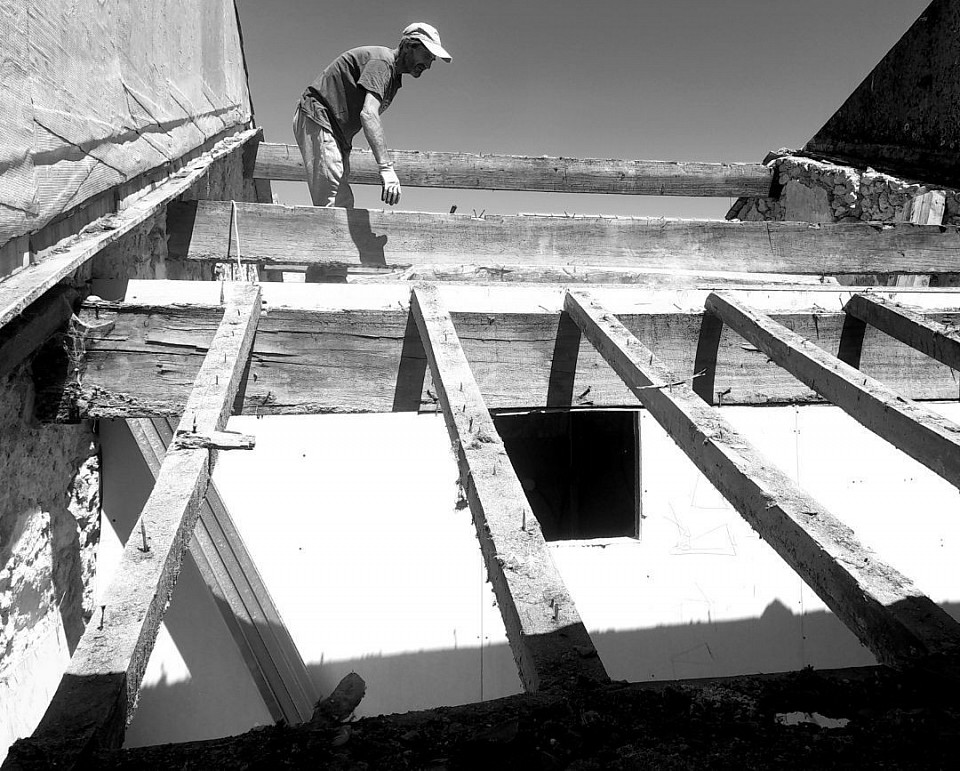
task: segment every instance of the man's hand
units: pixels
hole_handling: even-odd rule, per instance
[[[399,202],[401,195],[401,188],[398,176],[395,172],[392,164],[383,164],[379,168],[382,184],[381,200],[389,205],[393,206]]]

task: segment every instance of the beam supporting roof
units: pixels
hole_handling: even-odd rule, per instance
[[[407,314],[408,287],[341,286],[336,296],[322,285],[265,284],[270,311],[261,322],[242,399],[244,414],[286,414],[434,409],[430,385],[412,381],[408,375],[427,366]],[[141,282],[138,286],[164,300],[163,305],[131,303],[87,303],[81,316],[114,324],[111,330],[72,348],[82,352],[82,360],[35,361],[38,412],[45,421],[83,418],[179,416],[220,317],[219,307],[178,304],[204,289],[217,298],[217,284],[198,282]],[[487,405],[492,409],[619,406],[632,404],[634,398],[591,347],[559,320],[560,293],[503,288],[466,291],[445,285],[440,290],[448,305],[465,309],[451,313]],[[685,309],[698,303],[701,309],[708,292],[656,293],[604,291],[600,296],[616,301],[623,323],[676,372],[688,378],[703,370],[715,380],[710,394],[724,392],[724,404],[816,403],[820,397],[728,328],[719,331],[719,343],[706,350],[701,335],[703,313]],[[867,329],[857,350],[863,372],[884,381],[914,400],[956,400],[957,389],[954,371],[874,329]],[[840,350],[846,316],[839,311],[849,293],[815,292],[793,312],[772,315],[829,352]],[[796,297],[788,293],[746,292],[751,301],[772,303]],[[329,297],[332,304],[310,309],[310,297]],[[933,315],[939,321],[960,321],[960,313]],[[366,307],[350,298],[381,297]],[[814,309],[816,305],[838,309],[832,313]],[[456,299],[475,295],[477,301],[461,302]]]
[[[258,135],[259,129],[251,129],[222,140],[209,152],[198,157],[121,211],[100,218],[89,225],[68,242],[60,244],[39,261],[0,281],[0,327],[6,325],[45,292],[93,258],[101,251],[155,214],[205,176],[212,164],[226,155],[241,150],[244,145]]]
[[[212,479],[201,507],[195,531],[189,543],[189,552],[212,595],[264,701],[274,720],[293,725],[310,719],[317,696],[303,661]],[[174,427],[169,420],[130,419],[126,423],[153,477],[157,478],[169,445],[174,436]]]
[[[362,266],[367,272],[392,272],[412,266],[476,264],[492,272],[508,266],[586,268],[679,269],[818,275],[949,272],[956,270],[960,228],[906,223],[878,226],[865,223],[812,224],[796,222],[743,222],[596,217],[488,216],[236,203],[236,224],[242,246],[241,260],[267,265]],[[168,226],[170,256],[202,261],[227,262],[232,206],[230,202],[194,201],[171,207]]]
[[[960,647],[960,625],[921,592],[907,578],[882,562],[876,554],[859,542],[851,530],[758,453],[715,408],[707,404],[684,383],[614,317],[586,293],[568,292],[565,307],[581,330],[642,403],[706,477],[881,662],[895,667],[938,666],[941,661],[954,668]]]
[[[49,707],[31,739],[16,743],[11,754],[39,752],[56,759],[60,768],[82,767],[85,752],[101,747],[120,747],[126,727],[136,707],[138,692],[164,613],[172,595],[188,543],[193,533],[215,460],[215,451],[204,449],[167,451],[155,485],[127,542],[113,580],[104,596],[101,623],[89,622]],[[179,425],[179,430],[207,432],[224,429],[252,347],[260,312],[260,291],[255,285],[225,285],[225,304],[218,330],[207,352]]]
[[[600,683],[608,679],[592,641],[555,566],[537,520],[529,504],[471,370],[451,318],[433,285],[425,284],[414,287],[410,307],[429,363],[449,434],[456,453],[462,485],[468,501],[490,581],[493,586],[508,638],[525,690],[532,691],[575,685],[582,677]]]
[[[82,294],[81,290],[68,284],[62,284],[54,287],[12,322],[0,330],[0,380],[29,357],[45,342],[57,332],[65,327],[72,316],[74,304],[79,300]]]
[[[844,306],[845,312],[876,328],[894,338],[954,369],[960,369],[960,333],[957,326],[940,323],[926,318],[923,314],[881,297],[856,294]]]
[[[929,409],[913,402],[902,394],[835,357],[813,343],[763,314],[754,311],[733,297],[713,293],[707,298],[706,308],[779,365],[865,426],[954,485],[960,488],[960,426]]]
[[[671,196],[767,196],[770,192],[773,171],[761,163],[717,163],[512,156],[506,155],[390,150],[404,186],[500,190]],[[300,149],[295,145],[260,143],[253,177],[270,180],[306,181]],[[350,155],[351,183],[381,185],[376,162],[369,150],[356,149]]]

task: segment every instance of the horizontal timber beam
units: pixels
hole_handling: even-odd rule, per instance
[[[263,265],[362,266],[369,272],[391,272],[412,266],[474,264],[492,271],[504,266],[587,268],[676,269],[818,275],[949,272],[957,270],[960,228],[902,223],[875,226],[866,223],[732,222],[716,220],[680,220],[598,217],[487,216],[480,218],[467,215],[237,203],[237,225],[243,260]],[[168,227],[170,256],[201,261],[226,261],[232,215],[230,202],[194,201],[171,207]]]
[[[705,303],[708,310],[802,382],[842,409],[867,428],[883,438],[954,485],[960,488],[960,426],[935,412],[914,402],[889,386],[842,361],[813,343],[763,314],[758,313],[734,298],[721,294],[711,294]]]
[[[105,248],[147,220],[205,176],[210,167],[218,160],[241,149],[259,135],[259,129],[250,129],[218,142],[211,151],[196,158],[121,211],[101,217],[82,229],[78,235],[50,250],[50,254],[18,272],[0,281],[0,328],[8,323],[45,292],[89,261]]]
[[[668,434],[718,490],[875,655],[880,662],[900,668],[947,665],[955,678],[960,642],[960,624],[916,588],[909,579],[883,563],[874,552],[859,542],[853,532],[754,449],[716,409],[705,402],[670,370],[614,317],[586,293],[568,292],[566,308],[579,328]]]
[[[138,692],[165,611],[173,593],[186,549],[194,530],[216,456],[214,451],[203,449],[168,450],[158,473],[156,483],[124,548],[113,579],[102,600],[103,608],[101,624],[88,624],[47,711],[31,739],[18,742],[11,751],[14,759],[18,753],[45,752],[63,768],[85,768],[85,753],[101,747],[121,747],[126,729],[136,707]],[[187,402],[178,430],[204,433],[224,430],[249,356],[260,313],[260,294],[257,286],[237,284],[225,287],[226,305]]]
[[[66,326],[72,316],[74,304],[78,302],[84,292],[78,288],[65,283],[55,286],[47,292],[11,323],[0,329],[0,380],[30,356],[51,337]]]
[[[574,685],[582,678],[602,683],[609,679],[551,556],[545,540],[478,387],[452,322],[434,286],[423,284],[413,289],[411,309],[430,367],[449,434],[457,457],[461,482],[470,507],[486,569],[496,596],[508,639],[525,690],[534,691]]]
[[[880,297],[856,294],[845,305],[846,312],[898,340],[950,367],[960,370],[960,326],[943,324],[928,319],[916,311]]]
[[[244,414],[282,414],[435,409],[435,390],[422,378],[427,364],[401,294],[375,287],[341,286],[341,295],[329,297],[334,306],[320,310],[286,307],[282,304],[328,294],[324,285],[262,285],[264,292],[277,298],[261,321],[242,398]],[[160,417],[180,415],[221,314],[216,305],[179,305],[172,302],[202,291],[217,296],[218,286],[210,282],[141,282],[146,294],[156,285],[171,285],[169,305],[87,303],[81,316],[113,324],[110,331],[69,349],[83,351],[83,360],[62,362],[46,371],[35,362],[38,413],[42,419],[68,421],[86,417]],[[492,409],[634,405],[633,396],[556,309],[555,292],[490,289],[451,315],[487,406]],[[674,371],[687,378],[708,366],[715,368],[714,393],[724,392],[723,404],[769,404],[819,401],[817,395],[730,329],[723,328],[710,364],[699,351],[703,312],[677,311],[674,305],[696,299],[702,309],[706,293],[626,293],[622,301],[622,321]],[[875,330],[867,328],[860,351],[861,371],[884,381],[912,399],[955,401],[959,390],[953,370]],[[810,304],[837,308],[839,312],[811,311],[810,306],[772,316],[831,353],[839,350],[845,324],[840,292],[816,293]],[[383,297],[371,309],[351,308],[349,297]],[[960,312],[927,316],[946,323],[960,322]],[[509,301],[515,295],[531,298],[523,303]],[[756,295],[776,298],[776,292]]]
[[[772,169],[758,163],[718,163],[513,156],[506,155],[390,150],[403,186],[472,189],[701,197],[754,196],[766,197],[771,193]],[[306,181],[301,153],[297,145],[260,143],[253,177],[281,181]],[[381,185],[376,162],[369,150],[356,149],[350,155],[351,183]]]

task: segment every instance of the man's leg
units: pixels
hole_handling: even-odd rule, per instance
[[[304,161],[305,170],[312,201],[315,206],[338,206],[350,208],[354,202],[353,193],[347,181],[349,170],[349,158],[344,158],[332,134],[305,116],[299,108],[295,112],[293,123],[293,130]]]

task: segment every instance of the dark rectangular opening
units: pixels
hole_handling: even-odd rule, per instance
[[[546,540],[588,539],[623,536],[636,537],[638,517],[638,466],[635,411],[568,411],[560,412],[494,415],[494,420],[533,511],[540,523]]]

